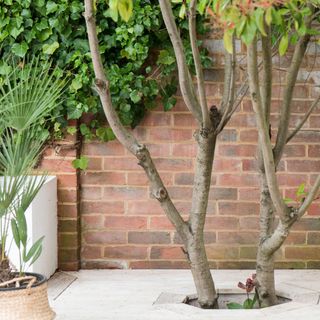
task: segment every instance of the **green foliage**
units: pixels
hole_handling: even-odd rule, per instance
[[[303,202],[305,198],[308,194],[305,190],[305,183],[301,183],[298,187],[295,193],[295,199],[290,198],[288,197],[284,198],[284,202],[287,204],[291,204],[289,205],[296,204],[297,206],[299,205]]]
[[[280,38],[279,47],[279,54],[284,56],[290,43],[294,43],[296,39],[306,34],[314,35],[319,33],[314,29],[308,29],[306,25],[306,18],[310,17],[315,7],[319,8],[320,3],[319,0],[286,0],[282,1],[274,0],[267,1],[261,0],[252,1],[238,0],[233,1],[229,0],[219,0],[207,1],[203,0],[209,8],[208,12],[213,16],[215,20],[225,32],[224,39],[225,49],[232,54],[232,35],[236,35],[239,38],[247,45],[251,43],[256,36],[266,36],[266,28],[272,25],[274,40]],[[203,8],[204,4],[200,7]]]
[[[25,217],[26,211],[46,180],[46,176],[34,176],[33,168],[37,162],[47,135],[42,135],[42,128],[40,124],[50,119],[50,114],[60,102],[64,87],[64,81],[54,78],[49,64],[33,59],[29,65],[6,65],[8,72],[3,78],[0,88],[0,122],[1,126],[0,137],[0,228],[1,261],[6,255],[9,225],[11,225],[14,241],[19,250],[20,264],[20,273],[23,273],[27,265],[32,265],[41,254],[43,238],[38,239],[29,249],[27,224]]]
[[[234,302],[231,302],[227,304],[227,308],[230,309],[253,309],[255,307],[257,300],[257,295],[255,292],[253,299],[252,299],[248,297],[243,303],[243,304],[238,303]]]
[[[83,156],[82,156],[78,159],[76,159],[72,161],[72,165],[75,169],[86,170],[88,166],[89,160],[87,157]]]
[[[63,103],[51,112],[51,120],[46,123],[58,138],[61,134],[61,130],[65,128],[69,119],[80,119],[84,113],[89,113],[95,115],[97,119],[88,128],[91,132],[85,131],[85,138],[93,138],[97,136],[105,141],[106,135],[100,129],[104,121],[102,109],[97,95],[92,88],[93,72],[83,15],[84,9],[82,1],[53,0],[47,1],[42,0],[28,1],[16,0],[18,1],[4,1],[0,8],[0,31],[1,57],[12,55],[22,61],[28,55],[38,55],[41,63],[51,59],[54,67],[53,74],[57,79],[63,74],[68,75],[69,85],[64,94]],[[177,84],[172,75],[176,68],[175,59],[169,38],[163,23],[157,0],[105,0],[96,2],[96,11],[101,52],[104,65],[109,75],[112,99],[121,120],[125,125],[135,127],[143,117],[146,111],[155,106],[156,97],[160,94],[166,111],[170,109],[174,103],[173,93],[167,91],[167,84]],[[10,71],[2,60],[0,64],[0,83],[6,74]],[[186,37],[186,26],[185,21],[178,20],[185,40]],[[204,63],[209,64],[203,50],[202,55]],[[198,23],[200,32],[203,32],[203,23]],[[190,46],[185,49],[190,57],[191,51]],[[174,12],[178,18],[179,10],[178,5]],[[167,52],[166,56],[161,58],[161,52]],[[187,61],[192,64],[192,58]],[[153,62],[157,62],[156,69]]]

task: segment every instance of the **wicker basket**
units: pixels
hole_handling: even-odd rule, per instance
[[[45,279],[33,287],[28,288],[0,289],[0,320],[51,320],[55,318],[55,314],[52,310],[49,305],[47,291],[47,283]]]

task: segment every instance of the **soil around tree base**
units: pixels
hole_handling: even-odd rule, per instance
[[[243,304],[243,302],[247,299],[247,295],[245,294],[237,293],[233,294],[229,293],[223,293],[218,295],[218,308],[215,309],[228,309],[227,305],[232,302]],[[194,307],[201,308],[198,302],[197,296],[195,295],[188,295],[184,303]],[[277,305],[292,301],[291,300],[291,299],[286,298],[278,296],[277,295],[278,301]],[[259,309],[258,302],[254,308],[255,309]],[[253,294],[250,294],[248,298],[253,299]]]

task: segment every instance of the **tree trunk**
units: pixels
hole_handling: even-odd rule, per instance
[[[277,299],[275,290],[274,271],[274,253],[269,254],[260,247],[259,246],[257,257],[257,266],[256,270],[257,274],[257,289],[259,300],[261,307],[265,307],[275,305],[277,304]]]
[[[266,240],[271,237],[274,230],[274,213],[275,211],[269,190],[262,160],[262,155],[260,151],[259,155],[260,169],[260,188],[261,192],[260,201],[260,241],[257,254],[257,265],[256,269],[257,277],[257,287],[260,306],[270,306],[277,303],[277,299],[275,294],[274,271],[274,254],[266,250],[263,245]]]
[[[218,306],[217,301],[217,295],[214,284],[206,254],[203,233],[199,233],[188,240],[187,249],[187,255],[190,265],[191,270],[196,288],[198,297],[198,301],[201,307],[201,308],[208,309],[216,308]]]

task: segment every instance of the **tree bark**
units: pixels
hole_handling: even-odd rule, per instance
[[[213,280],[211,274],[205,250],[204,237],[204,228],[209,194],[211,182],[212,168],[216,142],[216,136],[212,127],[209,133],[202,129],[194,134],[198,144],[198,151],[196,161],[196,166],[194,183],[192,201],[192,206],[189,220],[189,224],[191,236],[188,239],[186,246],[189,262],[196,287],[198,296],[198,302],[202,308],[212,308],[217,307],[217,296]]]
[[[258,294],[259,302],[261,307],[265,307],[275,305],[277,304],[277,300],[275,288],[274,273],[274,253],[269,253],[263,250],[260,245],[258,248],[257,258],[256,277],[257,284],[256,286]]]
[[[218,306],[217,301],[217,295],[214,284],[206,254],[203,235],[203,232],[200,232],[189,238],[187,245],[188,258],[198,297],[198,301],[201,307],[201,308],[208,309],[216,308]]]

